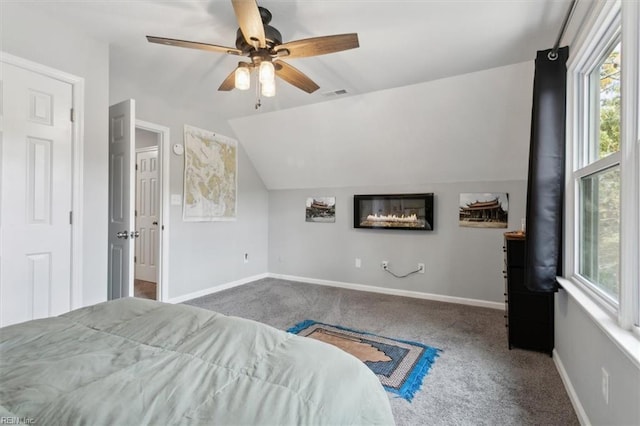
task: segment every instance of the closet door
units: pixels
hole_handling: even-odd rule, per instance
[[[2,66],[2,101],[0,108],[1,175],[0,180],[0,327],[33,319],[57,315],[71,309],[71,226],[70,222],[72,183],[72,85],[4,62]]]

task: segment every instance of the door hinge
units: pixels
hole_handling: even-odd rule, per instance
[[[69,224],[71,225],[73,222],[72,223],[73,219],[73,213],[71,210],[69,213]]]
[[[135,164],[135,169],[137,172],[138,168],[138,164]]]
[[[75,112],[73,108],[71,108],[70,111],[70,121],[73,122],[75,121],[75,116],[74,112]]]
[[[134,263],[137,263],[137,258],[138,257],[134,256]]]

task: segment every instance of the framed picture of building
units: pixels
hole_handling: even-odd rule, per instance
[[[336,201],[335,197],[310,197],[306,199],[306,222],[320,222],[331,223],[335,222],[335,209]]]
[[[461,193],[459,200],[459,226],[465,227],[484,228],[508,228],[508,193]]]

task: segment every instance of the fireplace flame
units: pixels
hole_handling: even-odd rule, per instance
[[[375,214],[375,215],[367,215],[367,221],[376,222],[386,222],[409,223],[417,223],[418,219],[416,214],[412,214],[407,216],[403,215],[402,216],[392,215],[380,215]]]

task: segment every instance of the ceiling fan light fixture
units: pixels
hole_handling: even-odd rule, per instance
[[[261,84],[271,84],[275,85],[275,71],[273,63],[269,61],[261,61],[259,69],[259,80]]]
[[[276,88],[275,79],[269,82],[261,83],[261,92],[262,96],[267,97],[271,97],[275,96],[276,92]]]
[[[250,87],[250,72],[249,68],[245,67],[238,67],[235,71],[235,88],[241,90],[248,90]]]
[[[295,40],[284,43],[280,32],[270,25],[272,14],[265,8],[258,6],[256,0],[231,0],[239,27],[236,33],[235,48],[207,43],[146,35],[150,43],[157,43],[173,46],[248,57],[251,62],[240,62],[235,70],[228,74],[218,88],[218,90],[227,92],[233,89],[246,90],[250,89],[253,70],[256,69],[256,108],[260,107],[260,96],[270,97],[275,95],[275,78],[279,78],[299,89],[310,94],[321,88],[305,74],[280,59],[285,58],[301,58],[329,54],[359,47],[358,35],[354,33],[340,34]]]

